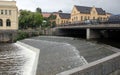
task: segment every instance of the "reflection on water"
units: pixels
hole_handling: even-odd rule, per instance
[[[29,74],[31,70],[29,67],[30,66],[34,63],[30,61],[33,60],[35,55],[35,53],[18,45],[19,44],[2,44],[1,42],[0,47],[0,75],[31,75]],[[32,53],[33,57],[29,55],[31,55]]]

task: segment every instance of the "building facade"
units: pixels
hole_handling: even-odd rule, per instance
[[[16,5],[16,1],[10,1],[4,0],[0,0],[0,42],[13,42],[14,41],[16,34],[17,36],[18,24],[18,9]]]
[[[56,23],[57,25],[69,23],[70,19],[70,14],[68,13],[59,13],[56,18]]]
[[[79,6],[77,6],[75,5],[72,10],[71,15],[71,22],[81,22],[87,20],[98,20],[105,21],[109,18],[108,17],[105,11],[101,8],[97,8],[93,6],[93,7]]]
[[[110,16],[110,14],[107,14],[106,11],[101,8],[97,8],[93,6],[94,7],[80,6],[74,5],[74,6],[69,17],[65,18],[66,19],[61,18],[60,14],[61,14],[63,13],[58,14],[57,18],[56,19],[56,24],[71,23],[77,23],[84,22],[86,20],[96,20],[103,21],[107,21]]]
[[[0,0],[0,30],[17,30],[18,28],[18,9],[16,5],[16,1],[6,1]]]

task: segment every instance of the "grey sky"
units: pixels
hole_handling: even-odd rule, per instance
[[[73,5],[88,6],[89,6],[93,7],[91,6],[100,7],[102,8],[108,12],[115,14],[120,14],[120,3],[119,5],[120,1],[120,0],[15,0],[17,1],[17,5],[19,9],[25,9],[33,11],[35,11],[36,8],[39,7],[43,10],[41,11],[48,12],[54,12],[60,10],[60,9],[64,11],[62,12],[71,12]]]

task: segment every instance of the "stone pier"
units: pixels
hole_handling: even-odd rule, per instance
[[[86,30],[86,39],[88,40],[96,38],[100,38],[100,35],[98,31],[88,28]]]

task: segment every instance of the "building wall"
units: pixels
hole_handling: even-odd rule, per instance
[[[73,9],[71,13],[71,23],[80,22],[84,21],[85,20],[89,20],[98,19],[98,18],[102,20],[107,20],[107,18],[108,18],[106,14],[104,15],[98,15],[97,11],[96,11],[95,7],[93,7],[90,13],[91,14],[86,14],[80,13],[74,6]]]
[[[0,19],[1,19],[3,24],[2,25],[1,27],[0,25],[0,30],[17,30],[18,28],[18,9],[16,5],[16,1],[0,1]],[[7,21],[6,23],[7,19],[9,19],[11,24],[10,26],[7,26]]]
[[[71,13],[71,18],[70,22],[72,23],[77,22],[80,20],[80,11],[79,13],[75,7],[73,7],[73,9]]]
[[[59,15],[59,13],[56,18],[56,23],[57,25],[69,23],[70,21],[69,20],[71,19],[62,19]]]
[[[110,14],[100,15],[98,14],[96,8],[93,6],[91,10],[90,14],[79,13],[81,12],[77,10],[75,6],[74,6],[71,12],[71,18],[69,19],[62,19],[58,16],[60,15],[57,15],[56,22],[57,26],[59,24],[64,24],[64,20],[66,22],[67,21],[71,23],[78,23],[82,22],[86,20],[91,20],[96,19],[97,20],[98,19],[102,21],[104,21],[108,20],[108,19],[110,16]],[[62,21],[63,21],[63,22],[62,23]]]

